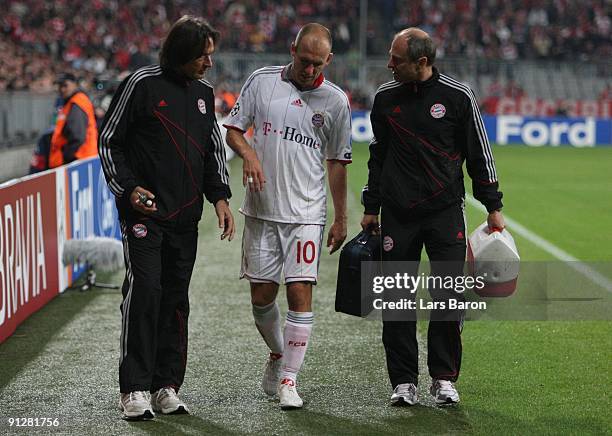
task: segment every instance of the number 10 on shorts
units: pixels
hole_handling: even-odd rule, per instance
[[[314,242],[310,240],[304,243],[303,244],[301,240],[297,240],[297,264],[301,263],[302,261],[307,264],[311,264],[315,260],[316,256],[316,246]]]

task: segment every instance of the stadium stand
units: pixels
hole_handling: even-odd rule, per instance
[[[569,107],[569,115],[582,113],[572,101],[586,100],[609,107],[610,70],[612,54],[612,5],[607,0],[416,0],[409,2],[389,0],[180,0],[171,2],[158,0],[95,0],[88,2],[73,0],[3,0],[0,18],[0,145],[32,144],[48,126],[52,117],[55,88],[53,81],[59,72],[72,72],[81,78],[80,86],[92,97],[100,117],[118,82],[136,68],[156,61],[162,38],[171,22],[181,15],[188,13],[205,16],[222,32],[222,40],[210,78],[224,93],[236,93],[247,76],[257,67],[288,62],[287,47],[299,26],[311,20],[330,26],[334,35],[336,58],[328,70],[329,76],[347,91],[354,109],[369,109],[376,87],[392,78],[386,68],[388,45],[393,33],[407,26],[419,26],[433,35],[439,47],[437,62],[441,69],[473,86],[485,110],[498,111],[500,99],[514,99],[514,104],[500,105],[515,110],[545,102],[543,113],[556,113],[556,106]],[[367,3],[366,58],[359,51],[361,3]],[[18,114],[29,109],[31,116],[22,117]],[[594,113],[609,116],[608,108]],[[534,101],[521,104],[526,98]]]
[[[3,9],[9,12],[0,16],[0,90],[19,90],[48,91],[53,89],[53,79],[58,71],[79,70],[90,84],[97,78],[108,78],[151,62],[160,46],[161,37],[175,18],[185,13],[199,14],[208,18],[223,34],[222,51],[246,53],[284,53],[299,26],[309,21],[319,21],[333,29],[336,54],[353,54],[358,50],[359,0],[243,0],[177,1],[171,2],[130,0],[123,2],[100,0],[85,3],[75,0],[44,2],[33,0],[5,0]],[[434,35],[439,47],[439,58],[455,57],[493,61],[488,65],[503,65],[507,76],[512,76],[512,61],[534,59],[598,64],[612,56],[610,5],[604,0],[540,0],[412,1],[407,4],[398,0],[369,1],[368,14],[368,55],[386,54],[391,34],[407,26],[419,26]],[[562,70],[550,88],[553,95],[566,79],[576,75],[575,71],[566,72]],[[533,75],[525,71],[520,80]],[[534,84],[533,90],[542,89]],[[576,86],[577,94],[583,90]]]

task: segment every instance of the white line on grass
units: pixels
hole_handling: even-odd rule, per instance
[[[612,281],[576,258],[525,227],[515,220],[504,214],[504,219],[507,225],[513,229],[513,232],[523,237],[561,261],[568,262],[569,266],[592,281],[593,282],[609,292],[612,292]],[[472,206],[486,213],[486,208],[470,194],[466,194],[466,200]]]

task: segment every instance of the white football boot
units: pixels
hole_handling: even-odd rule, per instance
[[[282,410],[286,410],[299,408],[303,408],[303,401],[298,394],[296,388],[296,382],[290,379],[286,378],[281,381],[278,387],[278,394],[280,402],[280,406]]]
[[[282,363],[282,359],[281,355],[270,353],[269,357],[266,363],[262,380],[262,387],[265,393],[270,396],[273,396],[277,394],[277,392],[280,380],[280,375]]]

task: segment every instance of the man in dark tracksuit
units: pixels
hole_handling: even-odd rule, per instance
[[[187,354],[187,323],[189,312],[188,288],[196,255],[198,223],[203,212],[203,196],[214,205],[220,227],[224,228],[221,239],[233,239],[234,223],[227,200],[231,197],[224,148],[215,116],[213,90],[210,84],[202,79],[206,71],[212,64],[211,58],[219,34],[203,20],[186,16],[175,23],[165,41],[160,56],[160,65],[141,68],[125,79],[116,92],[101,129],[99,153],[109,189],[115,194],[120,218],[127,271],[123,289],[120,370],[121,407],[125,419],[152,419],[155,413],[187,413],[188,409],[176,395],[184,379]]]
[[[420,261],[423,244],[432,263],[432,270],[438,265],[445,265],[437,274],[456,276],[461,275],[466,253],[466,230],[463,210],[464,188],[462,167],[464,159],[473,182],[473,195],[487,207],[489,228],[503,228],[502,205],[493,158],[474,94],[470,88],[439,72],[433,65],[435,58],[435,47],[430,37],[420,29],[410,28],[398,33],[392,42],[388,67],[393,71],[394,81],[382,85],[377,91],[371,115],[374,138],[370,144],[369,175],[363,194],[365,213],[361,224],[364,229],[376,229],[380,212],[384,261]],[[443,320],[430,320],[428,332],[428,366],[432,381],[431,392],[438,404],[457,403],[459,396],[453,384],[460,373],[462,314],[437,313],[448,317]],[[417,404],[418,356],[415,320],[384,320],[383,337],[390,380],[394,389],[391,399],[394,404]],[[460,293],[449,293],[460,298]]]

